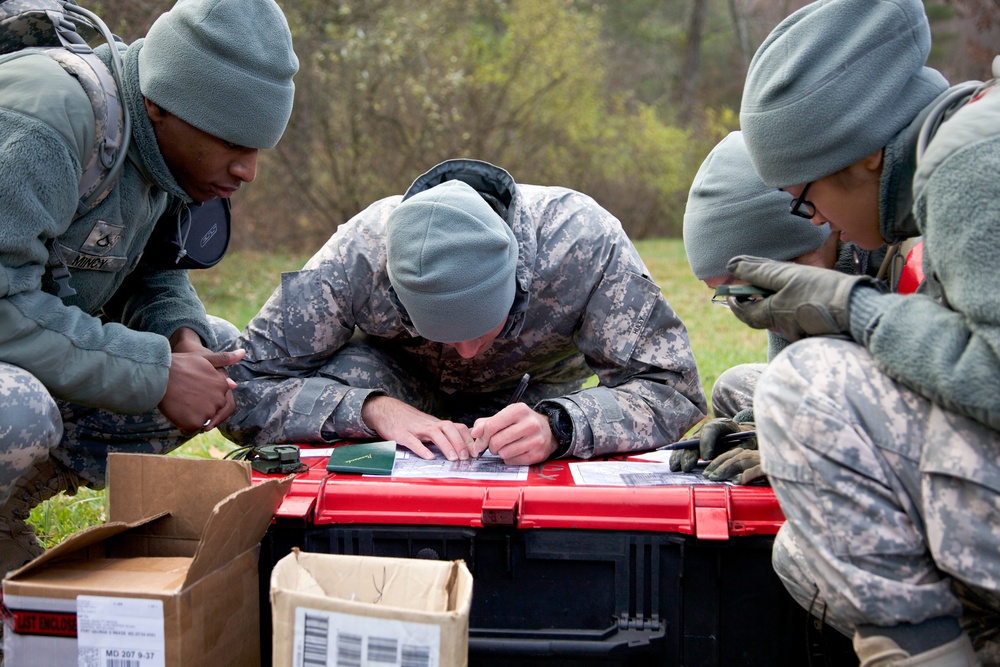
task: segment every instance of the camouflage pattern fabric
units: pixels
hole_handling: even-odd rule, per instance
[[[56,34],[54,23],[65,13],[60,3],[55,0],[7,0],[0,5],[0,53],[5,53],[32,46],[47,47],[61,47],[61,43]]]
[[[91,208],[105,199],[111,190],[105,182],[118,152],[124,148],[128,140],[124,135],[124,124],[123,113],[116,85],[106,66],[93,54],[80,55],[64,49],[49,49],[44,52],[56,61],[79,81],[94,110],[95,118],[95,145],[83,166],[79,188],[80,200],[88,198],[103,187],[104,191],[88,203]]]
[[[38,460],[51,456],[75,472],[93,488],[104,488],[107,454],[114,452],[164,454],[184,444],[191,436],[184,436],[158,411],[133,415],[116,413],[54,399],[39,380],[26,371],[11,364],[0,362],[0,506],[6,502],[17,479]],[[209,320],[217,336],[231,347],[238,333],[234,326],[222,319],[210,316]]]
[[[776,540],[773,565],[797,602],[848,635],[857,624],[891,625],[918,622],[940,616],[958,616],[984,661],[997,650],[1000,624],[1000,463],[1000,434],[976,421],[948,411],[890,379],[877,368],[875,360],[863,347],[848,341],[814,338],[793,345],[768,365],[754,396],[761,460],[787,519]],[[929,453],[949,451],[947,459]],[[975,481],[963,472],[976,470]]]
[[[509,192],[505,216],[518,241],[517,295],[505,328],[489,348],[473,359],[462,359],[452,347],[419,338],[390,287],[385,268],[385,220],[402,198],[397,196],[378,201],[341,227],[301,271],[283,274],[280,285],[245,330],[238,345],[248,350],[245,359],[230,371],[237,382],[237,413],[222,427],[227,436],[240,443],[297,443],[376,435],[359,418],[364,399],[374,392],[388,393],[442,419],[466,422],[495,413],[525,372],[532,374],[526,402],[555,401],[573,418],[574,440],[568,455],[584,458],[673,442],[703,417],[707,408],[685,327],[661,294],[618,221],[591,198],[565,188],[516,185],[504,170],[475,161],[449,161],[438,181],[461,177],[480,191]],[[356,341],[380,352],[374,356],[354,345],[344,348],[358,331]],[[580,389],[585,381],[596,373],[601,386]]]
[[[718,418],[731,418],[742,411],[753,407],[753,395],[760,377],[766,367],[765,363],[749,363],[737,365],[726,370],[718,377],[713,385],[711,403],[713,415]]]
[[[93,148],[83,167],[79,190],[81,200],[93,198],[87,201],[87,209],[94,207],[108,195],[111,183],[106,183],[118,152],[127,149],[128,137],[124,136],[124,111],[116,83],[109,68],[92,52],[77,45],[75,51],[65,48],[56,26],[66,35],[77,33],[79,42],[90,41],[99,34],[97,28],[78,14],[67,14],[61,2],[54,0],[4,0],[0,5],[0,54],[29,50],[50,56],[78,81],[90,100],[95,116],[95,139]]]

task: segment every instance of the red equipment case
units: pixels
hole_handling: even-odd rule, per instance
[[[471,665],[764,665],[858,665],[848,639],[812,619],[788,595],[770,565],[771,543],[784,518],[770,487],[718,485],[623,487],[576,486],[565,459],[531,467],[526,482],[376,477],[326,472],[326,458],[303,457],[310,470],[298,474],[261,546],[263,657],[270,658],[270,609],[266,594],[271,567],[295,546],[310,552],[438,559],[463,559],[474,576],[469,645]]]

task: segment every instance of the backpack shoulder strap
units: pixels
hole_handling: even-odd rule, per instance
[[[77,53],[62,49],[45,49],[45,53],[59,64],[78,81],[91,102],[95,117],[95,139],[94,146],[84,166],[79,185],[79,201],[77,215],[83,215],[103,201],[114,184],[117,174],[115,168],[119,155],[124,155],[126,145],[124,104],[119,98],[118,89],[108,69],[94,53],[85,54]]]
[[[131,129],[128,109],[121,95],[122,67],[114,36],[99,17],[69,0],[0,0],[0,53],[9,53],[33,46],[52,58],[79,82],[91,102],[96,120],[94,148],[84,163],[79,189],[79,200],[76,216],[81,216],[99,204],[114,185],[126,157]],[[95,54],[88,41],[102,37],[110,45],[111,69]]]
[[[914,246],[922,242],[922,237],[918,236],[905,239],[888,247],[885,257],[879,267],[876,278],[888,283],[892,292],[898,292],[899,283],[910,252]]]

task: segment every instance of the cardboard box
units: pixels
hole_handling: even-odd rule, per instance
[[[294,550],[276,563],[271,576],[270,594],[273,620],[273,667],[352,664],[419,665],[423,667],[464,667],[468,662],[469,617],[472,595],[472,577],[464,562],[306,553]]]
[[[130,454],[111,454],[108,461],[109,523],[83,530],[16,571],[3,581],[5,664],[9,667],[33,665],[128,665],[132,667],[254,665],[261,663],[257,635],[260,612],[258,566],[259,544],[291,482],[291,477],[251,484],[251,467],[244,462]]]

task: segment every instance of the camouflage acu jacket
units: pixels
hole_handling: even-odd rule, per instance
[[[405,197],[451,179],[461,179],[500,202],[519,245],[517,292],[507,324],[489,349],[472,359],[461,359],[453,348],[417,337],[386,276],[384,237],[387,216],[404,198],[396,195],[376,202],[342,226],[300,271],[282,275],[281,283],[240,337],[248,355],[231,373],[238,382],[237,411],[222,430],[239,442],[316,442],[333,437],[371,437],[359,416],[364,399],[377,388],[351,387],[321,369],[358,332],[407,367],[420,368],[430,390],[444,396],[489,396],[509,391],[524,373],[531,373],[535,399],[563,406],[573,421],[574,439],[567,455],[585,458],[673,442],[706,414],[706,403],[685,327],[664,298],[617,220],[588,196],[564,188],[517,185],[506,171],[476,160],[451,160],[435,167],[412,185]],[[585,380],[596,374],[600,385],[582,389]],[[494,414],[484,400],[482,413],[471,417]]]

